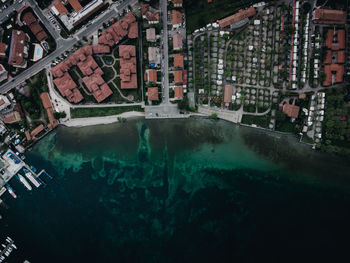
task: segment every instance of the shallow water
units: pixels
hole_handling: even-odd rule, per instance
[[[19,250],[14,252],[11,258],[16,263],[25,258],[33,262],[260,262],[284,262],[294,257],[303,262],[307,257],[325,259],[325,254],[343,256],[341,249],[346,247],[345,239],[349,233],[350,176],[348,160],[318,153],[301,144],[292,136],[285,136],[237,126],[221,121],[191,119],[155,121],[136,120],[125,123],[81,128],[59,128],[40,142],[27,155],[28,161],[38,168],[44,168],[55,178],[51,180],[46,179],[47,186],[28,193],[18,181],[11,182],[19,197],[15,201],[6,194],[5,201],[9,208],[0,210],[4,217],[0,226],[0,237],[9,235],[15,240]]]

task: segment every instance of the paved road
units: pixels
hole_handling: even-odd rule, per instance
[[[17,2],[13,4],[4,10],[0,12],[0,17],[1,15],[0,22],[1,24],[9,18],[7,16],[13,12],[19,9],[25,5],[25,2],[19,3]]]
[[[169,104],[169,89],[168,68],[168,36],[167,9],[167,0],[160,0],[161,2],[161,11],[162,15],[163,31],[162,42],[164,53],[164,59],[162,59],[162,74],[163,72],[162,80],[163,94],[164,98],[163,99],[162,104]]]
[[[57,49],[53,52],[39,61],[31,67],[11,80],[0,87],[0,93],[4,94],[13,88],[17,86],[33,75],[34,75],[44,68],[49,66],[53,60],[64,52],[69,49],[80,39],[84,36],[88,35],[97,30],[101,27],[104,22],[109,20],[117,15],[117,13],[112,5],[107,12],[100,16],[91,22],[91,26],[87,27],[88,28],[84,27],[79,31],[71,38],[65,40],[63,39],[57,43]],[[120,10],[124,9],[124,8],[137,2],[136,0],[130,0],[125,2],[117,7]],[[42,13],[40,9],[36,11],[38,15]],[[31,2],[34,0],[28,0]]]

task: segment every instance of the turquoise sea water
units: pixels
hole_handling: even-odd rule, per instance
[[[285,262],[293,259],[299,262],[313,262],[331,257],[333,263],[336,258],[347,258],[350,217],[350,177],[348,160],[318,153],[301,144],[292,136],[284,136],[236,126],[226,122],[200,119],[154,121],[136,120],[125,123],[81,128],[59,128],[36,145],[27,155],[28,161],[38,168],[44,168],[55,178],[47,180],[47,186],[29,192],[19,183],[14,180],[12,184],[19,196],[15,201],[7,195],[5,199],[8,209],[0,208],[0,213],[5,216],[0,222],[0,239],[11,236],[19,248],[10,259],[17,263],[26,258],[32,262]]]

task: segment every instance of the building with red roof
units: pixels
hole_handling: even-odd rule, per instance
[[[12,30],[12,36],[11,40],[9,57],[8,64],[14,67],[24,68],[28,65],[26,59],[28,55],[25,50],[26,45],[26,36],[24,32],[20,30],[14,30],[16,29]]]
[[[323,83],[323,86],[329,86],[333,84],[334,83],[339,83],[343,82],[344,70],[344,65],[334,64],[330,64],[332,65],[325,65],[324,70],[326,77]]]
[[[143,19],[145,19],[147,20],[149,24],[154,24],[159,23],[159,12],[150,6],[149,4],[141,3],[141,11]]]
[[[182,70],[177,70],[173,72],[174,76],[174,82],[177,83],[182,83],[183,81],[183,76],[182,72],[183,74]]]
[[[250,7],[250,8],[244,10],[242,9],[238,11],[239,12],[223,19],[219,20],[218,22],[221,28],[223,28],[231,25],[231,24],[239,22],[247,18],[254,16],[256,13],[256,11],[254,7]]]
[[[76,12],[80,11],[82,8],[83,8],[78,0],[68,0],[69,3]]]
[[[62,77],[54,79],[54,83],[58,89],[62,96],[66,97],[67,98],[69,102],[77,103],[83,100],[83,97],[78,88],[76,84],[71,77],[68,72],[65,72]]]
[[[226,105],[227,107],[228,105],[228,104],[232,102],[233,88],[233,86],[231,85],[225,85],[224,92],[224,102]]]
[[[159,100],[158,91],[158,87],[149,87],[148,90],[148,100],[151,101],[157,101]]]
[[[34,16],[32,12],[28,12],[23,15],[23,21],[29,28],[33,34],[37,39],[40,42],[47,38],[48,37],[46,33],[37,20]]]
[[[346,59],[345,55],[345,51],[344,50],[342,51],[338,51],[337,54],[338,55],[337,58],[337,62],[341,64],[345,63]]]
[[[149,70],[148,71],[148,80],[149,82],[153,82],[153,83],[157,82],[157,71],[153,69]]]
[[[335,24],[345,24],[346,22],[346,11],[338,10],[325,9],[317,8],[313,13],[313,17],[314,23],[318,23]]]
[[[33,139],[36,135],[37,135],[44,130],[44,128],[43,124],[41,124],[38,126],[33,130],[32,130],[30,134]]]
[[[8,73],[7,71],[1,63],[0,66],[0,82],[1,82],[8,78]],[[1,103],[0,105],[1,107]]]
[[[15,123],[21,121],[21,119],[20,115],[17,111],[13,111],[13,112],[4,116],[3,119],[4,123],[9,124]]]
[[[6,53],[7,45],[4,43],[0,42],[0,58],[6,58]]]
[[[177,99],[182,99],[183,97],[183,87],[181,86],[175,86],[174,91],[174,97]]]
[[[58,121],[55,119],[54,114],[54,109],[49,96],[48,92],[42,92],[40,96],[43,106],[45,109],[46,110],[49,121],[48,127],[49,129],[54,128],[58,125]]]
[[[63,14],[68,14],[68,10],[66,8],[63,4],[61,0],[56,0],[53,4],[53,6],[61,16]]]
[[[136,89],[137,87],[137,75],[136,54],[136,47],[133,45],[119,45],[120,67],[121,89]]]
[[[184,56],[181,54],[174,54],[174,67],[179,68],[183,68],[184,66]]]
[[[300,107],[292,104],[284,104],[283,107],[283,112],[288,116],[292,118],[297,118],[299,113]]]
[[[138,36],[138,25],[136,19],[130,11],[129,13],[127,13],[123,19],[118,21],[111,26],[105,31],[103,32],[99,38],[99,44],[105,45],[112,46],[117,43],[121,40],[126,36],[128,35],[129,38],[137,38]]]
[[[183,20],[182,17],[182,13],[176,10],[172,10],[172,23],[173,27],[177,27],[181,26]]]

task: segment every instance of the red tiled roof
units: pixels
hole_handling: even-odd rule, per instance
[[[346,22],[346,12],[341,10],[335,10],[321,9],[319,8],[314,11],[314,18],[313,16],[314,22],[319,23],[339,24],[345,24]]]
[[[183,77],[182,70],[176,70],[178,71],[174,71],[174,79],[175,83],[182,83],[183,81]]]
[[[57,126],[58,125],[58,121],[55,118],[53,113],[54,113],[53,105],[52,105],[49,94],[47,92],[43,92],[40,96],[43,105],[47,113],[50,124],[50,128],[53,128]]]
[[[54,84],[56,85],[62,96],[67,97],[68,101],[76,103],[80,102],[83,98],[82,94],[81,94],[72,78],[71,77],[68,72],[65,72],[63,76],[59,78],[54,79]]]
[[[16,66],[20,66],[23,62],[24,58],[24,50],[25,34],[23,31],[19,30],[12,30],[12,34],[11,45],[10,55],[8,63],[11,65]]]
[[[345,31],[346,30],[342,29],[337,30],[336,34],[337,42],[335,43],[333,43],[334,35],[334,31],[333,29],[329,29],[327,32],[325,43],[326,47],[329,49],[336,50],[340,50],[345,48]]]
[[[174,57],[174,67],[176,67],[183,68],[184,66],[184,58],[182,54],[175,54]]]
[[[32,12],[28,12],[24,14],[22,19],[27,26],[29,26],[33,23],[36,22],[36,18],[34,16]]]
[[[5,116],[4,117],[3,119],[5,123],[13,123],[17,122],[21,120],[20,116],[18,112],[15,111],[10,114]]]
[[[157,82],[157,71],[152,69],[153,70],[150,70],[148,71],[149,79],[148,78],[149,82]]]
[[[149,87],[148,90],[148,100],[151,101],[157,101],[159,100],[158,93],[158,87]]]
[[[112,91],[104,80],[101,76],[101,72],[97,72],[95,71],[92,75],[84,77],[83,80],[88,89],[93,95],[97,102],[99,103],[106,99],[108,97],[113,93]]]
[[[30,137],[29,130],[28,132],[26,129],[25,134],[27,141],[30,141],[31,139],[31,135]]]
[[[137,38],[138,36],[138,23],[136,22],[134,22],[131,24],[130,25],[128,33],[128,38]]]
[[[297,118],[298,116],[300,107],[295,105],[289,104],[284,104],[283,107],[283,112],[288,116],[293,118]]]
[[[176,10],[172,10],[172,25],[174,25],[181,24],[182,22],[182,13]]]
[[[338,51],[338,53],[337,62],[343,64],[341,63],[345,63],[345,51]]]
[[[340,83],[343,82],[344,69],[344,65],[334,64],[330,64],[332,65],[325,65],[324,70],[326,77],[323,83],[323,86],[328,86],[332,84],[333,84],[332,78],[333,74],[332,72],[334,72],[336,73],[335,80],[336,83]]]
[[[218,23],[219,23],[221,28],[228,26],[232,24],[240,21],[246,18],[248,18],[255,15],[256,13],[256,11],[254,7],[250,7],[250,8],[243,10],[242,9],[238,11],[239,12],[223,19],[219,20]]]
[[[83,8],[79,2],[78,0],[68,0],[68,1],[74,10],[78,12],[79,11]]]
[[[35,137],[37,135],[42,131],[44,130],[44,128],[43,124],[41,124],[38,126],[30,133],[31,137]]]
[[[37,40],[41,42],[42,41],[47,38],[47,35],[45,31],[41,31],[37,34],[36,35]]]
[[[68,14],[68,10],[66,8],[62,3],[61,0],[56,0],[53,4],[54,6],[60,14],[64,14],[62,13]]]
[[[175,86],[174,90],[175,96],[174,94],[175,98],[183,98],[183,87],[181,86]]]
[[[324,63],[327,64],[331,64],[332,62],[332,54],[331,50],[327,50],[326,55],[326,57]]]
[[[77,65],[81,71],[85,76],[91,75],[94,71],[94,70],[98,68],[98,64],[96,62],[93,58],[92,56],[88,56],[86,60],[82,62],[79,62]]]
[[[99,44],[95,46],[92,46],[93,50],[93,53],[96,54],[110,53],[110,47],[106,45],[101,45]]]
[[[7,45],[6,44],[1,42],[0,45],[0,57],[5,58],[6,56],[6,52],[5,54]]]

